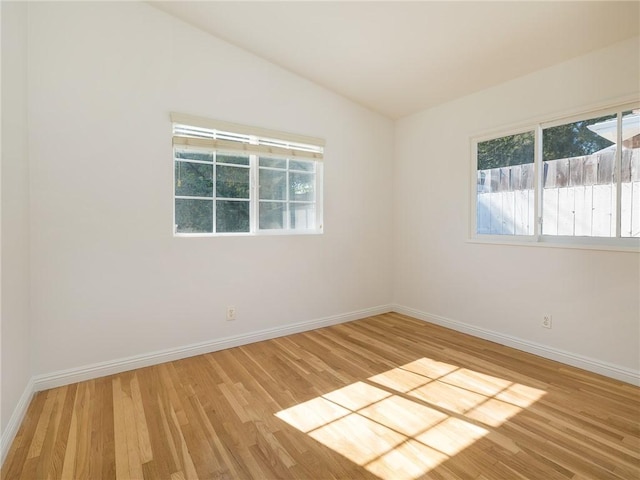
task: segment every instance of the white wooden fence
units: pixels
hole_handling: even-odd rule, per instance
[[[615,152],[613,148],[591,155],[544,162],[542,199],[543,219],[543,234],[554,235],[599,236],[615,236],[616,214],[616,181],[614,172]],[[533,163],[515,166],[477,171],[477,232],[483,234],[530,235],[534,233],[534,178]],[[640,237],[640,148],[622,150],[621,187],[621,235]]]

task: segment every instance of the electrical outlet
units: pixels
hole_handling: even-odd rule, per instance
[[[234,306],[228,306],[227,309],[226,317],[227,321],[231,321],[236,320],[236,310]]]
[[[551,329],[552,327],[552,316],[549,314],[547,314],[543,316],[542,325],[544,328]]]

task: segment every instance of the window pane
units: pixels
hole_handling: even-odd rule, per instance
[[[478,170],[485,170],[510,166],[532,163],[534,156],[534,131],[502,137],[478,143],[477,166]]]
[[[216,228],[217,232],[249,232],[250,225],[249,218],[250,205],[248,201],[216,201]]]
[[[249,168],[226,166],[216,166],[216,198],[249,198],[250,184]]]
[[[249,156],[234,155],[217,153],[216,158],[216,163],[224,163],[238,165],[244,165],[249,166]]]
[[[315,174],[289,172],[289,200],[296,201],[314,201],[315,185]]]
[[[213,165],[210,165],[179,161],[175,161],[175,196],[188,196],[213,197]]]
[[[175,149],[174,154],[175,158],[180,159],[186,159],[202,161],[213,162],[213,151],[206,152],[188,149]]]
[[[542,233],[546,235],[587,236],[611,237],[616,235],[616,181],[614,173],[617,123],[616,114],[561,125],[543,130],[543,171],[542,212],[543,220]]]
[[[259,208],[259,229],[283,229],[286,225],[285,221],[286,209],[286,203],[281,203],[261,202]]]
[[[477,143],[477,233],[482,234],[515,235],[534,235],[534,131],[502,137]]]
[[[287,175],[286,171],[259,169],[259,198],[269,200],[286,200],[286,179]]]
[[[640,109],[638,110],[624,112],[622,118],[621,197],[621,237],[640,237]]]
[[[290,204],[290,229],[316,229],[315,204]]]
[[[259,166],[262,167],[279,168],[286,169],[287,165],[286,164],[286,159],[282,159],[265,157],[259,157]]]
[[[546,161],[591,155],[615,144],[616,139],[615,131],[616,114],[607,116],[594,118],[543,129],[543,160]],[[598,126],[603,124],[614,127],[614,131],[612,135],[607,134],[603,135]]]
[[[213,230],[213,201],[193,199],[175,199],[175,214],[176,232],[181,233],[211,233]]]
[[[291,160],[290,159],[289,165],[289,169],[292,170],[297,170],[313,172],[314,170],[315,164],[313,161]]]

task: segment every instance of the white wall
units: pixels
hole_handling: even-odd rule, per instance
[[[391,302],[391,187],[393,140],[392,122],[252,55],[216,39],[142,3],[43,3],[29,6],[29,137],[31,172],[32,305],[34,374],[38,375],[110,360],[372,308]],[[208,238],[173,238],[172,233],[172,165],[170,110],[326,138],[324,235]],[[237,321],[225,321],[226,305],[236,306]]]
[[[395,184],[394,296],[396,304],[448,321],[458,322],[588,358],[638,372],[640,365],[640,256],[636,253],[467,243],[470,205],[470,136],[484,132],[638,93],[639,85],[639,39],[636,38],[400,120],[396,125]],[[546,312],[553,315],[553,330],[541,329],[541,318]]]
[[[29,330],[29,203],[27,147],[27,29],[27,3],[1,2],[2,55],[2,124],[1,203],[2,207],[1,244],[1,352],[0,393],[1,399],[0,426],[3,438],[11,416],[18,404],[31,376]]]

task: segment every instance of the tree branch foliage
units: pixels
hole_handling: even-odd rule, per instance
[[[552,127],[543,130],[542,140],[543,154],[543,161],[589,155],[615,144],[605,138],[589,130],[588,126],[615,118],[615,114],[611,116],[600,117]],[[533,163],[534,159],[534,131],[502,137],[478,143],[478,169],[481,170]]]

